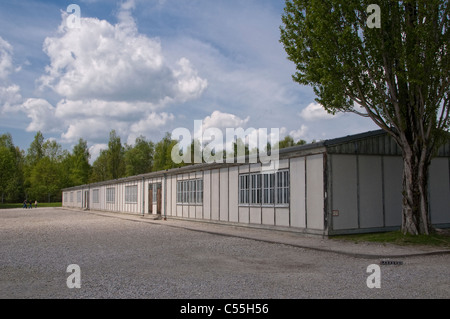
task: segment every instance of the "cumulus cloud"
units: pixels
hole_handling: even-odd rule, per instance
[[[7,79],[10,74],[13,70],[12,55],[12,46],[5,40],[1,37],[0,38],[0,81],[3,81]]]
[[[90,147],[89,148],[89,154],[91,155],[90,159],[90,163],[93,164],[100,154],[101,151],[104,150],[108,149],[108,145],[106,144],[95,144]]]
[[[298,142],[300,140],[306,140],[306,136],[308,129],[308,127],[304,125],[301,125],[301,126],[299,129],[291,131],[289,135],[293,138],[295,142]]]
[[[132,11],[135,7],[135,2],[131,0],[122,3],[117,14],[118,24],[95,18],[81,17],[79,26],[70,28],[67,22],[70,17],[66,12],[62,12],[62,21],[56,36],[46,38],[43,45],[44,52],[48,55],[50,62],[45,71],[38,81],[41,91],[49,89],[58,94],[61,98],[54,108],[39,101],[29,101],[27,109],[32,122],[29,128],[42,128],[55,119],[59,120],[62,142],[75,143],[80,137],[87,138],[97,146],[93,150],[98,155],[101,143],[113,128],[131,144],[137,136],[161,132],[165,125],[174,119],[174,115],[167,112],[161,112],[165,107],[182,103],[200,97],[208,85],[207,80],[200,77],[194,66],[187,58],[181,57],[171,64],[166,60],[159,39],[148,37],[139,33]],[[45,112],[50,113],[47,122],[38,122]],[[36,113],[31,112],[30,105],[38,105]]]
[[[224,129],[229,128],[234,128],[245,127],[249,121],[250,117],[243,119],[233,114],[228,113],[224,113],[216,110],[211,115],[206,117],[203,121],[203,129],[214,128]]]
[[[307,121],[324,120],[335,118],[335,116],[328,113],[323,107],[323,106],[317,103],[311,103],[304,109],[299,113],[300,117]]]
[[[7,112],[17,111],[19,109],[17,107],[21,104],[23,100],[20,91],[20,86],[13,84],[9,83],[9,76],[10,74],[19,70],[14,68],[13,59],[13,48],[7,41],[0,37],[0,114]]]
[[[7,112],[16,111],[17,109],[17,105],[19,105],[22,101],[22,97],[20,93],[20,88],[18,85],[12,84],[14,85],[3,86],[5,87],[0,86],[0,113]]]
[[[108,101],[127,101],[131,102],[142,101],[158,104],[168,99],[175,101],[182,101],[198,97],[207,88],[207,81],[199,77],[196,71],[187,59],[181,58],[176,65],[170,65],[165,61],[160,41],[138,33],[136,25],[130,11],[135,5],[131,2],[125,2],[119,14],[119,24],[113,25],[107,21],[94,18],[81,18],[80,28],[70,28],[65,24],[69,16],[64,12],[62,16],[62,22],[57,36],[46,38],[44,45],[44,52],[49,56],[51,63],[46,69],[46,74],[40,78],[41,88],[49,87],[63,97],[72,100],[98,99]]]
[[[30,98],[25,101],[21,106],[22,111],[31,119],[31,122],[26,129],[28,132],[39,131],[54,131],[58,129],[60,121],[54,115],[55,111],[54,107],[47,101],[43,99]]]

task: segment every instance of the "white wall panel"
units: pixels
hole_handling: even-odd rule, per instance
[[[323,160],[323,154],[308,156],[306,160],[306,177],[307,197],[306,201],[307,223],[307,228],[323,230],[324,228],[324,183],[323,185],[324,177],[324,173],[323,169],[324,165]]]
[[[213,170],[211,173],[211,219],[214,220],[219,220],[219,189],[220,177],[219,170]]]
[[[401,226],[402,214],[402,168],[403,166],[401,157],[393,157],[385,156],[383,159],[384,163],[384,167],[385,209],[385,226]]]
[[[238,177],[239,175],[239,171],[238,167],[232,167],[230,168],[229,169],[229,221],[232,222],[238,222],[239,218],[238,211],[239,213],[239,181]]]
[[[306,190],[305,167],[305,156],[300,158],[294,158],[290,160],[290,183],[291,187],[290,192],[290,202],[291,226],[294,227],[306,228],[306,199],[305,194]]]
[[[430,205],[430,214],[432,223],[450,223],[450,188],[449,158],[436,158],[432,160],[429,174],[430,176],[429,191],[430,195],[429,199]]]
[[[220,169],[220,173],[219,192],[220,192],[219,199],[220,203],[219,207],[220,211],[219,210],[220,220],[223,221],[227,221],[229,220],[228,211],[229,202],[228,191],[228,168],[223,168],[225,169]]]
[[[211,219],[211,209],[210,211],[211,205],[211,194],[210,190],[211,186],[211,172],[209,171],[205,171],[203,175],[203,218],[207,220]]]
[[[262,207],[262,224],[267,225],[274,225],[275,223],[275,211],[274,207]]]
[[[289,208],[277,208],[275,209],[276,215],[276,225],[279,226],[283,226],[287,227],[290,226],[289,215]]]
[[[332,210],[337,210],[340,214],[337,216],[333,216],[333,229],[337,230],[344,229],[353,229],[358,228],[357,185],[357,169],[356,156],[352,155],[331,155],[332,165]],[[308,169],[308,180],[310,173]],[[308,187],[308,195],[310,191]],[[309,225],[309,217],[308,219],[308,227]]]
[[[381,156],[358,156],[359,166],[359,184],[360,228],[383,227],[383,196],[382,173],[382,161]]]
[[[253,224],[260,224],[262,223],[261,212],[261,207],[250,207],[250,223]]]

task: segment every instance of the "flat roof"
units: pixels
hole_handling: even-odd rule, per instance
[[[314,143],[290,147],[279,150],[279,160],[322,153],[341,154],[355,154],[382,155],[401,156],[401,150],[391,136],[385,131],[380,129],[343,137],[325,140]],[[178,168],[174,168],[162,171],[157,171],[139,175],[89,184],[81,185],[63,189],[63,191],[75,190],[88,187],[96,187],[121,183],[136,181],[144,179],[157,178],[167,176],[213,169],[253,164],[249,159],[255,159],[255,155],[245,156],[245,163],[243,158],[235,158],[235,163],[205,163],[188,165]],[[450,156],[450,139],[446,144],[441,147],[437,155],[446,157]]]

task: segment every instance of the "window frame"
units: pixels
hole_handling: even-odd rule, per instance
[[[138,185],[128,185],[130,186],[125,186],[125,204],[137,204],[138,202]]]

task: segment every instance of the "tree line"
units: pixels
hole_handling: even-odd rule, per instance
[[[134,145],[123,144],[116,131],[112,130],[109,136],[108,148],[101,151],[98,157],[91,166],[90,161],[91,156],[86,140],[80,138],[77,144],[73,147],[72,151],[64,150],[60,144],[50,139],[46,140],[41,132],[37,132],[28,149],[25,151],[14,145],[12,137],[9,133],[0,135],[0,189],[1,203],[9,202],[11,203],[27,201],[50,202],[60,202],[62,197],[61,189],[65,188],[154,172],[189,165],[184,163],[178,164],[174,163],[171,156],[172,149],[179,142],[172,139],[169,132],[157,143],[148,140],[143,135],[136,138]],[[292,146],[306,144],[304,140],[295,143],[292,137],[287,136],[279,142],[279,149]],[[247,146],[246,151],[247,155],[251,152]],[[191,150],[193,151],[194,140],[191,145]]]

